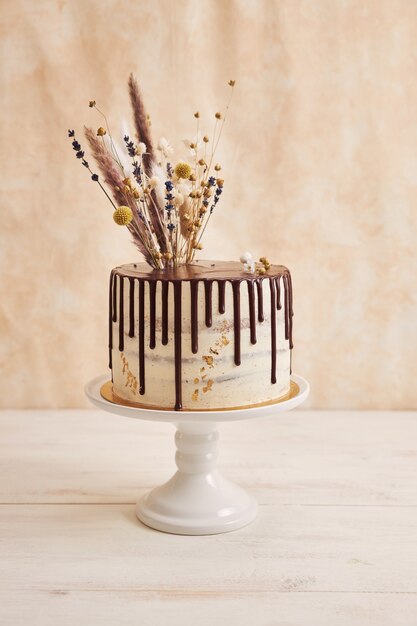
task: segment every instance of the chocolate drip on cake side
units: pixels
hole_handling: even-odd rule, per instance
[[[178,281],[174,283],[174,349],[175,371],[175,410],[180,410],[182,407],[182,383],[181,370],[182,348],[182,339],[181,335],[182,331],[182,304],[181,300],[182,296],[182,283]]]
[[[276,383],[276,351],[277,347],[276,342],[276,282],[273,278],[269,280],[270,288],[270,299],[271,309],[270,314],[271,336],[271,383],[274,384]]]
[[[207,327],[212,327],[212,290],[213,284],[211,280],[204,280],[205,298],[205,323]]]
[[[157,281],[149,281],[149,287],[150,309],[150,336],[149,345],[150,349],[154,349],[156,346],[156,291]]]
[[[129,333],[129,337],[133,338],[135,336],[134,329],[134,300],[135,282],[133,277],[129,277]]]
[[[221,315],[225,313],[225,293],[226,281],[224,280],[219,280],[217,281],[218,285],[218,311]]]
[[[145,391],[145,317],[144,313],[145,309],[144,297],[145,289],[145,285],[143,280],[139,280],[139,299],[138,303],[139,311],[139,327],[138,331],[139,339],[139,391],[140,395],[144,395]]]
[[[270,292],[271,358],[271,383],[276,384],[277,348],[277,310],[281,310],[281,279],[284,292],[284,312],[285,338],[292,350],[293,305],[291,276],[286,268],[272,276],[254,276],[250,278],[240,276],[179,278],[166,272],[163,276],[147,275],[123,275],[114,270],[110,273],[109,296],[109,367],[112,368],[113,330],[113,323],[118,321],[119,350],[124,351],[124,277],[129,279],[129,329],[128,334],[131,338],[135,337],[135,280],[138,281],[138,302],[139,392],[142,396],[145,392],[145,294],[149,292],[149,348],[154,349],[156,345],[156,304],[157,282],[161,280],[161,344],[167,346],[169,337],[168,324],[169,283],[172,283],[174,295],[174,346],[175,388],[175,410],[182,409],[182,282],[190,282],[191,320],[191,350],[194,355],[198,352],[198,291],[200,281],[204,286],[205,310],[205,325],[211,328],[213,321],[213,304],[212,300],[213,282],[217,282],[218,294],[218,310],[221,314],[225,313],[226,296],[226,281],[231,283],[233,298],[234,360],[236,366],[241,365],[241,283],[246,280],[248,292],[250,338],[251,344],[256,344],[256,324],[264,322],[263,283],[265,279],[269,280]],[[145,282],[148,282],[149,290],[145,292]],[[257,298],[257,312],[255,300]]]
[[[162,281],[162,318],[161,322],[162,328],[162,334],[161,339],[162,345],[168,345],[168,307],[169,285],[169,281]]]
[[[114,278],[114,271],[112,270],[110,274],[109,289],[109,338],[108,342],[109,354],[109,368],[112,369],[112,359],[113,337],[113,300]]]
[[[241,350],[240,339],[241,327],[240,304],[240,281],[232,281],[233,297],[234,325],[234,361],[236,365],[241,365]]]
[[[121,353],[124,349],[124,277],[119,275],[119,350]]]
[[[258,301],[258,320],[259,322],[263,322],[264,320],[263,303],[263,293],[262,280],[257,278],[256,282]]]
[[[191,349],[193,354],[196,354],[198,351],[198,287],[199,285],[198,280],[191,280],[190,283],[190,289],[191,309],[190,313],[191,321]]]
[[[276,289],[276,296],[277,310],[281,310],[282,306],[281,305],[281,294],[280,283],[281,277],[279,276],[275,279]]]
[[[248,291],[249,309],[250,331],[250,339],[252,344],[256,344],[257,341],[256,336],[256,330],[255,307],[255,302],[254,287],[253,282],[248,280],[247,283]]]

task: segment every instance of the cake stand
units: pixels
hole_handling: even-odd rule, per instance
[[[86,385],[85,392],[88,398],[96,407],[117,415],[153,421],[172,422],[176,427],[175,440],[176,448],[175,461],[178,469],[171,479],[143,496],[136,507],[136,516],[146,525],[163,532],[187,535],[202,535],[228,532],[249,524],[257,515],[257,504],[254,498],[242,488],[224,478],[217,469],[218,423],[276,416],[278,412],[290,410],[301,404],[309,395],[309,383],[300,376],[291,375],[291,391],[289,399],[268,404],[239,409],[216,411],[177,411],[140,408],[115,403],[103,397],[107,376],[98,377]]]

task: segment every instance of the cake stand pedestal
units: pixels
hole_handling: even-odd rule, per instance
[[[85,387],[86,395],[93,404],[99,408],[118,415],[154,421],[172,422],[176,427],[175,441],[176,447],[175,461],[178,469],[171,479],[143,496],[137,505],[136,516],[146,525],[163,532],[188,535],[202,535],[228,532],[249,524],[257,515],[257,504],[254,498],[241,487],[225,479],[217,470],[218,441],[219,437],[217,427],[219,423],[272,416],[300,405],[308,397],[309,385],[301,376],[291,375],[292,391],[289,399],[272,404],[222,411],[175,411],[140,408],[113,403],[102,396],[102,388],[108,379],[105,375],[95,379]]]

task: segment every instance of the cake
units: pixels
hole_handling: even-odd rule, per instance
[[[292,333],[292,289],[290,272],[285,266],[271,264],[264,255],[256,262],[250,253],[244,253],[239,261],[202,261],[195,257],[203,247],[202,238],[224,192],[224,180],[220,174],[222,166],[214,159],[232,98],[235,81],[229,80],[230,96],[224,112],[216,111],[213,116],[212,135],[201,133],[202,118],[197,110],[194,114],[195,138],[183,142],[181,159],[173,159],[174,150],[163,136],[155,146],[150,129],[150,122],[136,81],[131,74],[128,83],[135,132],[123,132],[123,146],[111,135],[106,116],[92,99],[88,105],[106,127],[85,128],[85,135],[99,173],[92,168],[73,130],[68,131],[75,154],[112,206],[114,223],[127,227],[142,261],[116,267],[111,271],[109,297],[109,350],[111,374],[110,401],[138,406],[174,410],[212,410],[254,406],[284,399],[290,392]]]
[[[155,408],[196,410],[221,409],[251,406],[280,399],[289,393],[292,338],[292,292],[290,272],[284,266],[272,265],[264,276],[245,273],[240,262],[196,261],[191,265],[169,270],[154,270],[145,263],[123,265],[112,270],[110,278],[109,309],[109,354],[115,400]]]

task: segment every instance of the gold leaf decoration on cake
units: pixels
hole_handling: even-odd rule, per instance
[[[192,399],[195,403],[198,400],[199,390],[197,389],[195,389],[192,395]]]
[[[119,353],[123,364],[122,368],[122,372],[125,376],[125,386],[131,389],[136,392],[138,385],[138,381],[135,375],[131,371],[127,360],[123,353]]]
[[[214,360],[212,356],[210,355],[203,355],[203,359],[207,364],[209,367],[213,367],[213,362]]]

